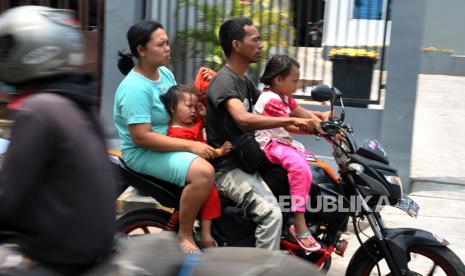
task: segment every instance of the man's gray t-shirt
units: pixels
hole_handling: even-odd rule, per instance
[[[215,148],[221,147],[225,141],[233,142],[241,135],[246,132],[239,128],[234,120],[225,107],[224,102],[229,99],[236,98],[241,101],[248,112],[252,112],[253,106],[256,102],[260,93],[253,82],[248,77],[240,78],[232,69],[227,66],[223,66],[215,77],[211,81],[207,90],[207,108],[206,131],[208,143]],[[216,171],[228,171],[237,167],[229,155],[213,160]]]

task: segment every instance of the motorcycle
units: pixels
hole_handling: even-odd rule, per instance
[[[321,47],[323,32],[323,27],[324,21],[322,20],[317,21],[319,22],[309,22],[307,23],[308,27],[308,34],[309,40],[308,42],[310,47]]]
[[[403,193],[401,180],[395,168],[390,164],[386,153],[381,144],[373,139],[367,139],[361,147],[357,146],[353,134],[353,128],[345,121],[345,114],[342,94],[337,88],[320,85],[312,90],[312,99],[322,102],[330,101],[332,112],[337,102],[341,109],[340,116],[333,116],[327,121],[321,122],[322,136],[330,143],[338,169],[337,175],[325,162],[316,158],[309,158],[314,180],[311,190],[309,203],[306,207],[312,211],[306,213],[309,229],[321,245],[321,249],[315,252],[308,252],[301,248],[288,232],[292,219],[288,213],[284,213],[284,222],[281,240],[281,249],[312,263],[324,272],[330,270],[332,253],[342,256],[349,243],[340,237],[346,232],[350,217],[360,246],[352,257],[346,271],[346,276],[391,275],[420,275],[412,265],[417,259],[417,255],[429,260],[433,265],[426,275],[432,275],[440,269],[444,275],[465,275],[465,266],[455,253],[447,247],[448,242],[427,231],[408,228],[388,228],[384,225],[380,211],[380,207],[387,205],[395,206],[414,218],[418,215],[419,207],[408,195]],[[181,190],[178,186],[147,176],[136,173],[125,165],[118,152],[110,152],[109,157],[123,177],[117,181],[123,192],[127,187],[132,186],[143,194],[153,198],[165,208],[149,208],[134,210],[123,215],[117,221],[118,230],[124,235],[143,234],[164,231],[177,231],[179,224],[179,201]],[[246,246],[253,247],[255,243],[254,232],[255,224],[244,216],[243,212],[227,199],[222,198],[222,216],[213,222],[212,233],[219,246]],[[280,198],[288,192],[288,185],[269,185],[281,181],[287,182],[285,171],[275,166],[261,173],[275,195]],[[366,241],[362,241],[359,220],[367,220],[374,235]]]

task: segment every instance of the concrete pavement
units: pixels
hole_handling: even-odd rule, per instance
[[[420,75],[416,103],[412,157],[411,175],[414,180],[416,179],[441,182],[449,182],[465,184],[465,171],[461,162],[465,157],[465,77],[434,75]]]

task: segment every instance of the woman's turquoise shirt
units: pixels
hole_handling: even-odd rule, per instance
[[[166,136],[170,118],[169,114],[160,99],[160,95],[164,94],[172,86],[177,84],[170,70],[165,67],[159,67],[160,79],[153,81],[132,70],[130,72],[120,84],[116,92],[114,108],[114,120],[121,142],[121,149],[123,153],[123,159],[131,169],[141,173],[150,175],[181,186],[185,185],[185,179],[189,167],[191,163],[197,156],[188,152],[156,152],[142,147],[133,143],[128,127],[131,124],[150,123],[152,131]]]

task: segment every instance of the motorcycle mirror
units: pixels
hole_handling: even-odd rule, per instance
[[[332,101],[334,93],[332,89],[329,86],[325,85],[317,85],[319,86],[315,86],[311,91],[311,96],[313,100],[320,102],[328,101]]]
[[[345,116],[345,112],[344,107],[341,99],[342,112],[341,110],[340,120],[343,122],[344,122]]]
[[[345,110],[342,99],[343,95],[341,91],[335,87],[330,88],[329,86],[325,85],[319,85],[315,87],[314,87],[311,92],[312,99],[313,99],[320,102],[329,101],[331,102],[331,113],[333,113],[334,103],[335,100],[339,99],[340,103],[342,109],[340,119],[342,121],[344,121],[345,117]]]
[[[333,87],[333,91],[335,96],[335,99],[339,99],[337,98],[341,99],[343,95],[343,94],[340,90],[335,87]]]
[[[339,101],[341,108],[341,112],[340,119],[343,123],[344,122],[345,116],[345,108],[343,102],[343,94],[340,90],[335,87],[332,88],[332,89],[334,93],[334,100],[337,99],[339,99]]]

